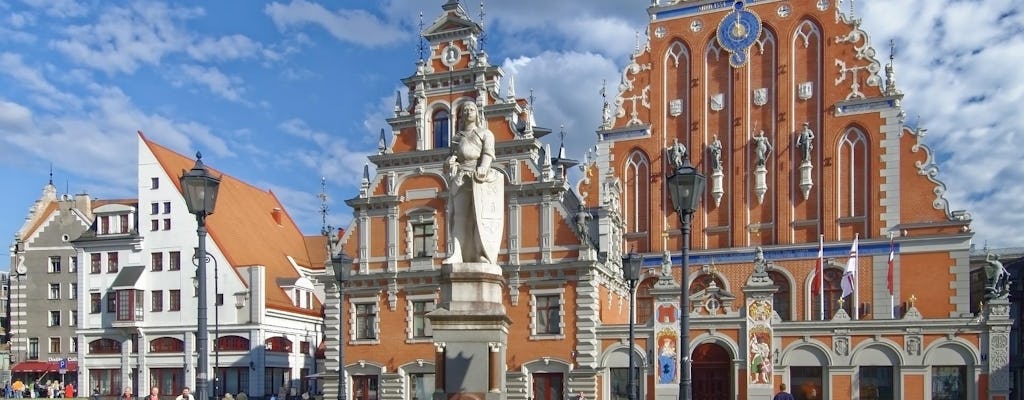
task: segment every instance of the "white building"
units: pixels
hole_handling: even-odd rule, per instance
[[[99,386],[104,396],[118,395],[128,385],[137,393],[147,393],[149,387],[158,386],[162,394],[177,394],[186,386],[194,389],[198,361],[196,337],[198,304],[196,274],[197,220],[187,210],[177,178],[196,162],[149,140],[140,131],[138,143],[138,205],[113,204],[95,209],[96,223],[75,242],[82,265],[78,273],[80,285],[80,326],[78,334],[79,384],[83,396]],[[315,352],[322,339],[321,293],[307,277],[323,269],[326,252],[324,237],[303,235],[272,192],[255,187],[225,174],[222,178],[216,212],[207,218],[207,248],[211,261],[208,268],[210,346],[210,375],[220,378],[215,388],[212,382],[209,390],[218,398],[227,393],[245,392],[256,399],[286,390],[293,394],[305,390],[306,376],[315,373]]]

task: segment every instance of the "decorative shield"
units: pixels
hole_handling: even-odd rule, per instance
[[[798,97],[802,100],[806,100],[810,99],[813,95],[813,82],[809,81],[801,83],[798,87]]]
[[[753,103],[757,106],[764,106],[767,102],[767,94],[768,96],[767,88],[761,88],[753,90]]]
[[[482,246],[485,255],[491,263],[496,264],[503,233],[504,209],[504,175],[493,169],[489,173],[490,180],[481,182],[473,182],[473,201],[477,230],[480,236]]]
[[[682,109],[683,105],[681,99],[674,99],[669,102],[669,108],[670,112],[669,112],[671,116],[676,117],[682,114]]]
[[[711,96],[710,99],[710,106],[713,111],[721,111],[724,107],[724,93],[719,93]]]

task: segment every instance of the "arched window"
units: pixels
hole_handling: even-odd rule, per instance
[[[292,353],[292,342],[286,338],[278,336],[269,338],[265,342],[265,351],[269,352],[286,353]]]
[[[840,217],[866,217],[867,199],[867,170],[868,166],[867,151],[867,140],[863,132],[856,128],[848,128],[840,141],[839,151],[837,155],[838,181],[837,193],[839,197],[839,203]]]
[[[789,280],[782,273],[775,271],[768,272],[768,273],[773,282],[778,288],[778,289],[773,296],[773,308],[783,321],[787,321],[791,320],[791,290]]]
[[[720,289],[725,290],[725,286],[724,283],[718,275],[702,274],[693,280],[690,285],[689,293],[692,295],[710,287],[712,282]]]
[[[649,161],[645,154],[639,151],[634,151],[627,159],[625,165],[625,205],[626,233],[647,232],[649,223],[650,195],[650,166]]]
[[[89,343],[89,354],[121,354],[121,344],[119,341],[104,338],[95,340]]]
[[[843,274],[843,270],[836,268],[828,268],[823,271],[824,280],[823,284],[824,298],[824,320],[830,320],[838,310],[838,301],[842,294],[841,281]],[[819,320],[820,316],[819,312],[820,308],[819,296],[812,293],[812,320]],[[843,307],[849,315],[852,306],[847,301]]]
[[[217,349],[224,351],[246,351],[250,350],[250,341],[246,338],[238,336],[225,336],[219,338],[217,341]]]
[[[434,148],[445,148],[449,147],[450,131],[450,115],[447,109],[442,109],[435,111],[432,117],[433,125],[433,138]]]
[[[161,337],[150,341],[150,353],[180,353],[184,352],[184,342],[180,339],[169,337]]]

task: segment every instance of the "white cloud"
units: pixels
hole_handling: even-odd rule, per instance
[[[36,104],[44,108],[51,110],[65,108],[78,108],[81,104],[80,100],[69,94],[62,91],[49,82],[42,73],[40,67],[27,65],[20,54],[10,53],[0,53],[0,74],[5,74],[11,77],[14,82],[30,91]]]
[[[358,150],[358,144],[351,143],[347,138],[311,128],[305,121],[295,118],[283,122],[277,127],[282,131],[292,136],[303,139],[314,145],[310,148],[297,148],[287,153],[290,159],[307,168],[314,170],[334,183],[350,187],[358,185],[362,176],[363,165],[367,163],[367,158],[371,153],[364,151]]]
[[[364,10],[354,9],[340,9],[335,12],[328,10],[321,5],[302,0],[294,0],[288,4],[274,2],[266,6],[264,10],[280,31],[307,25],[315,25],[322,28],[339,40],[351,43],[370,47],[388,45],[401,40],[406,37],[405,33],[397,26],[391,24]]]
[[[205,87],[211,92],[228,100],[243,103],[247,103],[243,97],[245,90],[243,86],[243,80],[236,76],[229,76],[216,67],[207,67],[196,65],[181,65],[182,76],[189,82]]]
[[[32,111],[26,107],[16,103],[0,99],[0,131],[15,132],[20,132],[27,131],[32,129]]]
[[[87,14],[88,10],[86,6],[74,0],[21,0],[23,3],[40,10],[51,16],[62,18],[78,17]]]
[[[198,61],[217,61],[243,59],[247,59],[262,54],[263,50],[263,45],[255,41],[246,36],[238,34],[234,34],[216,38],[206,37],[199,38],[189,45],[186,51],[194,59]]]

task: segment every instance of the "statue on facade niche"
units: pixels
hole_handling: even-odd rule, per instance
[[[674,138],[674,143],[670,150],[671,163],[674,169],[678,169],[682,167],[687,154],[685,146],[679,142],[678,138]]]
[[[576,229],[582,244],[586,246],[591,246],[590,231],[590,221],[592,217],[591,213],[587,210],[585,205],[581,204],[575,218]]]
[[[753,262],[755,274],[765,274],[770,268],[770,261],[766,260],[764,256],[763,250],[759,245],[755,250],[755,254]]]
[[[772,151],[773,147],[766,136],[764,130],[761,130],[751,138],[754,144],[755,160],[755,166],[765,166],[767,158]]]
[[[1009,292],[1009,274],[1003,265],[999,260],[999,255],[992,253],[988,253],[985,259],[986,263],[985,270],[987,280],[985,288],[986,293],[984,298],[989,299],[1004,298],[1008,296]]]
[[[722,166],[721,160],[722,152],[722,143],[718,138],[717,134],[715,134],[712,141],[709,145],[708,148],[711,154],[712,171],[716,171],[721,170]]]
[[[809,127],[809,123],[804,121],[802,130],[799,134],[797,140],[797,147],[800,148],[803,156],[803,161],[811,161],[811,152],[813,148],[813,141],[815,138],[813,131]]]
[[[479,262],[496,264],[503,230],[504,192],[504,177],[500,172],[492,169],[491,165],[495,158],[495,139],[492,132],[480,123],[481,115],[475,103],[467,102],[461,108],[459,114],[459,128],[453,139],[450,156],[447,163],[450,182],[449,218],[451,233],[449,237],[453,244],[453,252],[443,263]]]

